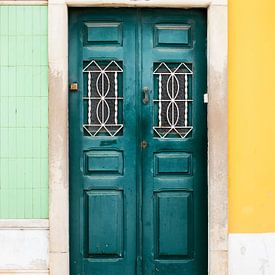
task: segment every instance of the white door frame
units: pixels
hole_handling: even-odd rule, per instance
[[[228,273],[227,263],[228,239],[228,223],[227,206],[228,202],[227,187],[227,145],[228,141],[227,128],[227,39],[228,35],[227,28],[227,0],[103,0],[48,0],[48,22],[49,76],[49,209],[50,241],[50,275],[69,275],[69,189],[68,166],[69,159],[68,148],[68,7],[123,7],[192,8],[197,7],[206,8],[208,16],[207,23],[208,34],[207,49],[207,59],[208,65],[207,69],[209,101],[208,106],[208,219],[209,273],[212,275],[223,275]]]

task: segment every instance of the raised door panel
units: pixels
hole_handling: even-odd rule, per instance
[[[87,229],[88,237],[88,257],[97,258],[106,258],[123,257],[123,193],[119,191],[94,190],[86,192],[87,200],[87,209],[88,225]]]
[[[156,227],[157,231],[155,240],[156,254],[156,259],[174,259],[176,260],[191,257],[192,233],[191,231],[193,227],[192,224],[192,193],[181,191],[174,191],[170,192],[164,191],[155,194],[155,203]]]

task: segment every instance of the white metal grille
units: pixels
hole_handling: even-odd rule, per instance
[[[157,64],[156,68],[153,73],[155,76],[155,84],[157,87],[155,94],[156,95],[154,101],[155,104],[154,113],[157,118],[154,122],[153,128],[156,136],[162,138],[168,138],[175,137],[186,138],[193,128],[189,123],[189,106],[192,101],[189,97],[189,81],[190,77],[193,73],[185,63],[166,63],[162,62],[162,63]]]
[[[86,123],[82,124],[85,132],[92,136],[97,136],[104,135],[113,136],[118,135],[123,127],[122,118],[122,110],[121,112],[123,96],[121,96],[122,92],[122,81],[121,77],[123,70],[117,61],[100,62],[93,60],[82,70],[87,76],[87,94],[83,97],[84,101],[84,112]]]

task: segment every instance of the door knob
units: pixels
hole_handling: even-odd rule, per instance
[[[149,100],[149,91],[150,91],[148,87],[144,87],[143,89],[143,93],[144,97],[143,98],[143,102],[144,104],[148,104]]]

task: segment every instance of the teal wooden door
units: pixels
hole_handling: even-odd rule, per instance
[[[70,262],[71,274],[105,275],[114,274],[120,275],[183,274],[207,274],[207,150],[206,107],[202,100],[206,89],[206,16],[204,10],[126,9],[74,9],[70,11],[69,26],[69,83],[77,83],[70,92],[69,104],[70,188]]]

